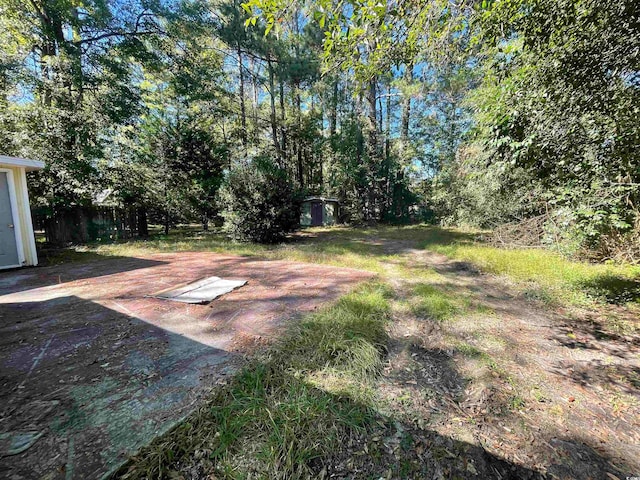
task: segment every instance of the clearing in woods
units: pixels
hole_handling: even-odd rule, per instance
[[[568,261],[547,251],[501,250],[478,243],[473,235],[461,231],[422,227],[360,229],[340,228],[308,230],[294,236],[288,244],[272,247],[231,244],[220,235],[189,233],[142,242],[100,246],[67,255],[133,255],[152,252],[197,249],[353,267],[378,273],[378,280],[360,287],[333,305],[308,316],[251,360],[239,375],[182,423],[146,448],[118,473],[124,478],[166,477],[185,478],[208,474],[226,478],[243,478],[250,475],[347,478],[592,478],[619,478],[640,473],[639,269],[632,266],[592,265]]]

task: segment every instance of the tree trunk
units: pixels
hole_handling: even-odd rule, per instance
[[[297,151],[297,165],[298,181],[301,188],[305,187],[304,186],[304,174],[303,161],[302,148],[299,144]]]
[[[301,141],[302,134],[301,109],[301,98],[299,85],[296,81],[295,87],[296,109],[296,120],[298,136],[297,161],[298,180],[301,188],[303,188],[305,183],[304,180],[304,174],[303,155]]]
[[[390,158],[391,129],[391,86],[389,83],[388,87],[387,92],[388,93],[386,101],[386,121],[385,144],[385,157],[388,161]]]
[[[270,55],[267,60],[269,79],[270,107],[270,118],[272,134],[272,138],[279,166],[283,167],[282,160],[281,148],[278,140],[277,127],[275,97],[275,86],[274,71]]]
[[[377,176],[380,157],[379,153],[378,142],[377,87],[377,81],[374,76],[369,82],[366,92],[366,100],[368,104],[368,126],[367,124],[368,146],[368,176],[367,207],[365,210],[365,220],[370,221],[375,221],[378,215],[377,202]]]
[[[258,93],[257,78],[257,74],[255,70],[255,61],[253,57],[250,58],[250,68],[253,73],[251,77],[252,91],[252,99],[253,121],[253,126],[252,137],[254,142],[258,141],[257,140],[258,124]]]
[[[403,196],[403,188],[405,172],[404,171],[404,165],[399,164],[397,168],[396,179],[394,189],[395,210],[396,216],[403,217],[408,216],[408,205],[406,205]],[[402,104],[402,110],[400,132],[400,137],[402,144],[406,147],[409,143],[409,134],[411,114],[411,99],[410,95],[405,95]],[[407,83],[411,83],[413,79],[413,63],[407,64],[404,76]]]
[[[409,95],[405,95],[403,102],[401,124],[401,139],[405,144],[408,142],[409,136],[410,116],[411,110],[411,98]],[[405,78],[409,84],[413,80],[413,63],[406,65]]]
[[[369,82],[368,88],[366,91],[366,98],[368,105],[368,142],[370,150],[370,155],[377,159],[378,154],[378,127],[377,90],[377,81],[374,76]]]
[[[331,108],[329,118],[329,132],[330,136],[334,136],[336,134],[337,126],[337,117],[338,95],[338,78],[336,77],[333,84],[333,90],[332,95]]]
[[[281,77],[279,80],[279,90],[280,112],[280,119],[281,123],[280,127],[281,135],[281,146],[282,152],[285,157],[288,157],[287,152],[286,122],[285,101],[284,82]]]
[[[244,82],[243,60],[241,48],[239,43],[237,43],[237,51],[239,70],[239,95],[241,115],[241,138],[243,146],[246,153],[247,147],[247,134],[246,111],[245,101]]]
[[[387,89],[386,110],[386,120],[385,143],[385,180],[384,178],[385,186],[385,214],[390,213],[393,203],[392,199],[391,164],[391,154],[390,150],[391,138],[391,84],[389,84]]]
[[[146,207],[137,207],[137,228],[138,236],[142,238],[147,238],[149,235],[147,215]]]

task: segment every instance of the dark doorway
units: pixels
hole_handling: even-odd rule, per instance
[[[313,202],[311,205],[311,222],[312,226],[319,226],[323,224],[323,207],[322,203],[318,202]]]

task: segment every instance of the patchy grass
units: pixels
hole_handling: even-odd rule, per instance
[[[123,479],[178,478],[186,471],[203,473],[213,471],[227,478],[243,478],[254,475],[270,478],[296,478],[310,475],[310,463],[313,459],[331,452],[344,438],[367,427],[376,418],[368,403],[371,399],[362,393],[379,372],[386,337],[385,326],[390,312],[389,289],[384,284],[372,283],[360,287],[334,304],[294,325],[263,359],[255,361],[240,372],[229,385],[221,389],[203,406],[167,434],[159,438],[143,450],[117,473]],[[333,386],[325,391],[316,387]]]
[[[479,285],[486,277],[456,278],[457,271],[442,270],[439,256],[428,269],[424,248],[476,265],[480,270],[508,277],[526,296],[553,303],[636,302],[637,267],[575,263],[550,252],[534,250],[502,250],[477,243],[472,232],[423,226],[356,229],[341,227],[304,230],[283,244],[270,246],[232,243],[219,232],[187,231],[155,236],[149,240],[101,244],[65,250],[60,258],[67,260],[146,255],[159,252],[205,251],[351,267],[376,272],[382,281],[366,284],[327,307],[290,325],[286,333],[180,424],[145,448],[116,474],[121,478],[330,478],[429,478],[439,471],[443,478],[467,478],[492,476],[538,478],[530,471],[511,473],[519,462],[488,461],[488,448],[503,458],[512,446],[516,461],[525,433],[519,426],[535,407],[543,412],[530,423],[563,421],[572,404],[558,403],[558,389],[526,355],[530,332],[518,330],[518,310],[510,316],[499,302],[531,306],[520,298],[486,300]],[[622,333],[633,332],[635,327],[621,320],[614,325]],[[621,412],[632,407],[615,397],[611,407]],[[485,440],[482,448],[474,452],[472,432]],[[518,370],[539,374],[540,378],[519,374]],[[530,464],[542,465],[549,462],[543,457]],[[469,404],[459,403],[469,394]],[[496,312],[482,303],[493,303]],[[476,417],[482,429],[473,427]]]
[[[640,303],[640,267],[630,265],[594,264],[569,260],[553,252],[540,249],[501,249],[463,240],[447,244],[437,243],[426,244],[424,247],[458,260],[469,262],[486,272],[507,276],[511,280],[519,284],[528,296],[551,303],[568,302],[579,305],[586,305],[593,301],[617,304]]]
[[[460,313],[461,309],[451,298],[449,294],[438,288],[430,284],[420,283],[413,287],[414,304],[412,306],[412,312],[416,315],[430,318],[437,321],[444,321],[449,319]]]
[[[422,280],[418,283],[413,284],[409,291],[407,299],[411,313],[419,317],[426,318],[440,322],[454,319],[458,317],[468,317],[475,314],[482,315],[492,315],[495,313],[490,307],[474,301],[467,296],[462,296],[457,292],[453,291],[449,286],[441,285],[440,277],[426,277],[431,279],[430,283],[424,282],[424,277],[407,276],[405,279]]]
[[[406,249],[419,248],[431,250],[454,259],[471,263],[483,271],[508,277],[527,297],[547,303],[568,303],[585,306],[594,302],[616,304],[640,304],[640,266],[613,264],[593,264],[569,260],[553,252],[540,249],[501,249],[477,242],[475,232],[426,226],[365,228],[331,227],[309,229],[282,244],[269,246],[253,244],[233,243],[220,231],[204,232],[193,229],[176,230],[169,235],[157,234],[146,240],[125,241],[112,243],[101,243],[55,251],[44,252],[43,263],[55,264],[64,262],[93,260],[107,256],[136,256],[159,252],[204,251],[326,264],[366,270],[390,277],[399,277],[429,282],[435,280],[437,274],[432,270],[406,262],[402,255]],[[396,252],[385,251],[384,242],[397,246]]]

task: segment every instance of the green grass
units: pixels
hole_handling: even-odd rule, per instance
[[[427,317],[437,321],[443,321],[451,318],[460,313],[461,309],[452,299],[451,296],[441,289],[429,284],[421,283],[413,287],[413,304],[411,310],[415,315]]]
[[[430,244],[425,247],[455,259],[470,262],[486,272],[504,275],[513,281],[524,285],[531,282],[542,291],[532,294],[551,301],[560,302],[564,301],[580,305],[585,305],[592,301],[621,304],[640,301],[640,267],[629,265],[593,264],[569,260],[553,252],[540,249],[502,249],[488,246],[478,243],[464,243],[457,242],[448,244]]]
[[[360,389],[347,388],[332,392],[317,388],[319,373],[331,384],[344,383],[366,387],[379,373],[386,336],[384,327],[390,312],[390,289],[383,284],[372,283],[361,286],[332,305],[303,319],[300,323],[294,325],[263,359],[256,360],[241,371],[230,384],[216,392],[210,400],[176,427],[144,449],[117,473],[118,477],[129,479],[158,478],[179,478],[176,473],[178,469],[193,467],[189,462],[196,462],[205,470],[212,469],[228,478],[245,478],[254,474],[264,478],[296,478],[308,476],[310,461],[317,457],[331,452],[350,432],[361,431],[374,421],[376,415]]]
[[[417,316],[441,322],[476,314],[486,316],[495,314],[493,309],[474,300],[467,294],[462,293],[457,287],[449,285],[442,285],[441,278],[437,277],[431,277],[431,283],[422,281],[414,284],[408,291],[407,303],[411,312]],[[411,276],[415,280],[422,280],[421,277]]]

